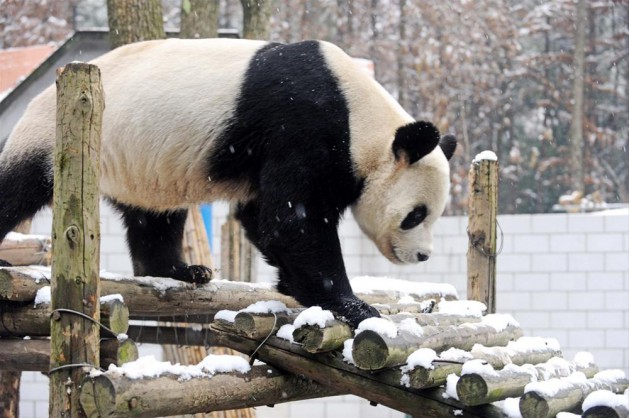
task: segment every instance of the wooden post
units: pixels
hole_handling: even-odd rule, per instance
[[[255,275],[254,270],[255,251],[252,245],[245,236],[244,230],[235,217],[236,209],[234,204],[231,203],[228,218],[221,228],[221,264],[222,278],[227,280],[251,282]]]
[[[496,231],[497,223],[496,219],[498,203],[498,164],[492,151],[477,155],[470,168],[469,175],[469,194],[468,209],[469,223],[468,227],[469,243],[467,255],[468,271],[467,299],[480,301],[486,304],[488,313],[496,313],[495,283],[496,269]]]
[[[57,137],[55,153],[53,210],[53,237],[52,299],[50,378],[50,404],[49,411],[51,417],[84,417],[79,402],[79,386],[85,375],[84,368],[76,365],[85,364],[97,367],[99,363],[99,326],[94,322],[75,314],[55,311],[62,308],[76,311],[96,321],[100,321],[99,244],[99,163],[100,139],[104,104],[99,68],[93,65],[82,63],[71,63],[57,71]]]

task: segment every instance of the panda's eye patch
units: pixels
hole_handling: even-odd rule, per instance
[[[402,230],[408,230],[413,228],[417,226],[423,222],[427,215],[427,210],[426,206],[422,205],[421,206],[415,207],[406,217],[402,222],[400,226]]]

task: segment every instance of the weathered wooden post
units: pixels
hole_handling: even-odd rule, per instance
[[[497,223],[496,219],[498,203],[498,164],[496,155],[490,151],[486,151],[477,155],[473,161],[469,173],[469,189],[468,212],[469,219],[468,230],[469,242],[467,256],[468,283],[467,288],[467,299],[480,301],[486,304],[488,313],[495,313],[496,309],[495,283],[496,269],[496,233]]]
[[[79,385],[85,374],[83,365],[99,366],[99,327],[96,323],[100,318],[99,252],[100,248],[99,207],[100,138],[104,105],[99,68],[93,65],[82,63],[71,63],[57,70],[57,125],[54,173],[52,299],[50,377],[50,401],[49,412],[51,417],[77,417],[84,416],[79,404]],[[81,314],[94,320],[83,318]]]

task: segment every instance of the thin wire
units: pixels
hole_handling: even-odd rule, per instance
[[[473,241],[468,228],[467,232],[469,240],[474,248],[486,257],[489,258],[494,258],[501,254],[503,248],[504,238],[504,234],[500,224],[499,223],[498,219],[496,219],[496,225],[500,233],[500,244],[498,250],[493,254],[489,254],[485,251],[483,247]]]
[[[274,312],[273,314],[274,318],[274,322],[272,327],[269,333],[266,337],[259,345],[250,356],[250,359],[249,364],[252,366],[255,360],[255,356],[258,351],[266,342],[273,334],[275,330],[275,326],[277,325],[277,316]]]
[[[55,312],[64,313],[68,313],[76,315],[88,320],[96,324],[117,338],[120,335],[98,321],[85,314],[82,313],[74,310],[62,308],[57,308],[51,312],[51,315],[55,313]]]
[[[48,372],[49,374],[55,372],[65,369],[73,368],[86,367],[97,369],[104,372],[105,371],[103,368],[94,366],[94,365],[87,363],[77,363],[75,364],[69,364],[58,366],[49,370]]]

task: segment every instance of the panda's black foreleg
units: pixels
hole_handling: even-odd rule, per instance
[[[51,203],[53,194],[53,178],[51,156],[45,152],[41,151],[21,160],[10,159],[5,155],[0,156],[0,241],[21,222],[31,218],[42,208]]]
[[[154,212],[140,208],[128,206],[117,202],[112,202],[115,208],[122,213],[123,222],[127,230],[127,241],[131,255],[134,272],[135,276],[145,276],[168,277],[187,282],[199,284],[207,283],[211,278],[211,270],[205,266],[197,265],[187,265],[183,260],[183,254],[182,245],[185,221],[187,217],[187,210],[183,209],[166,212]]]

